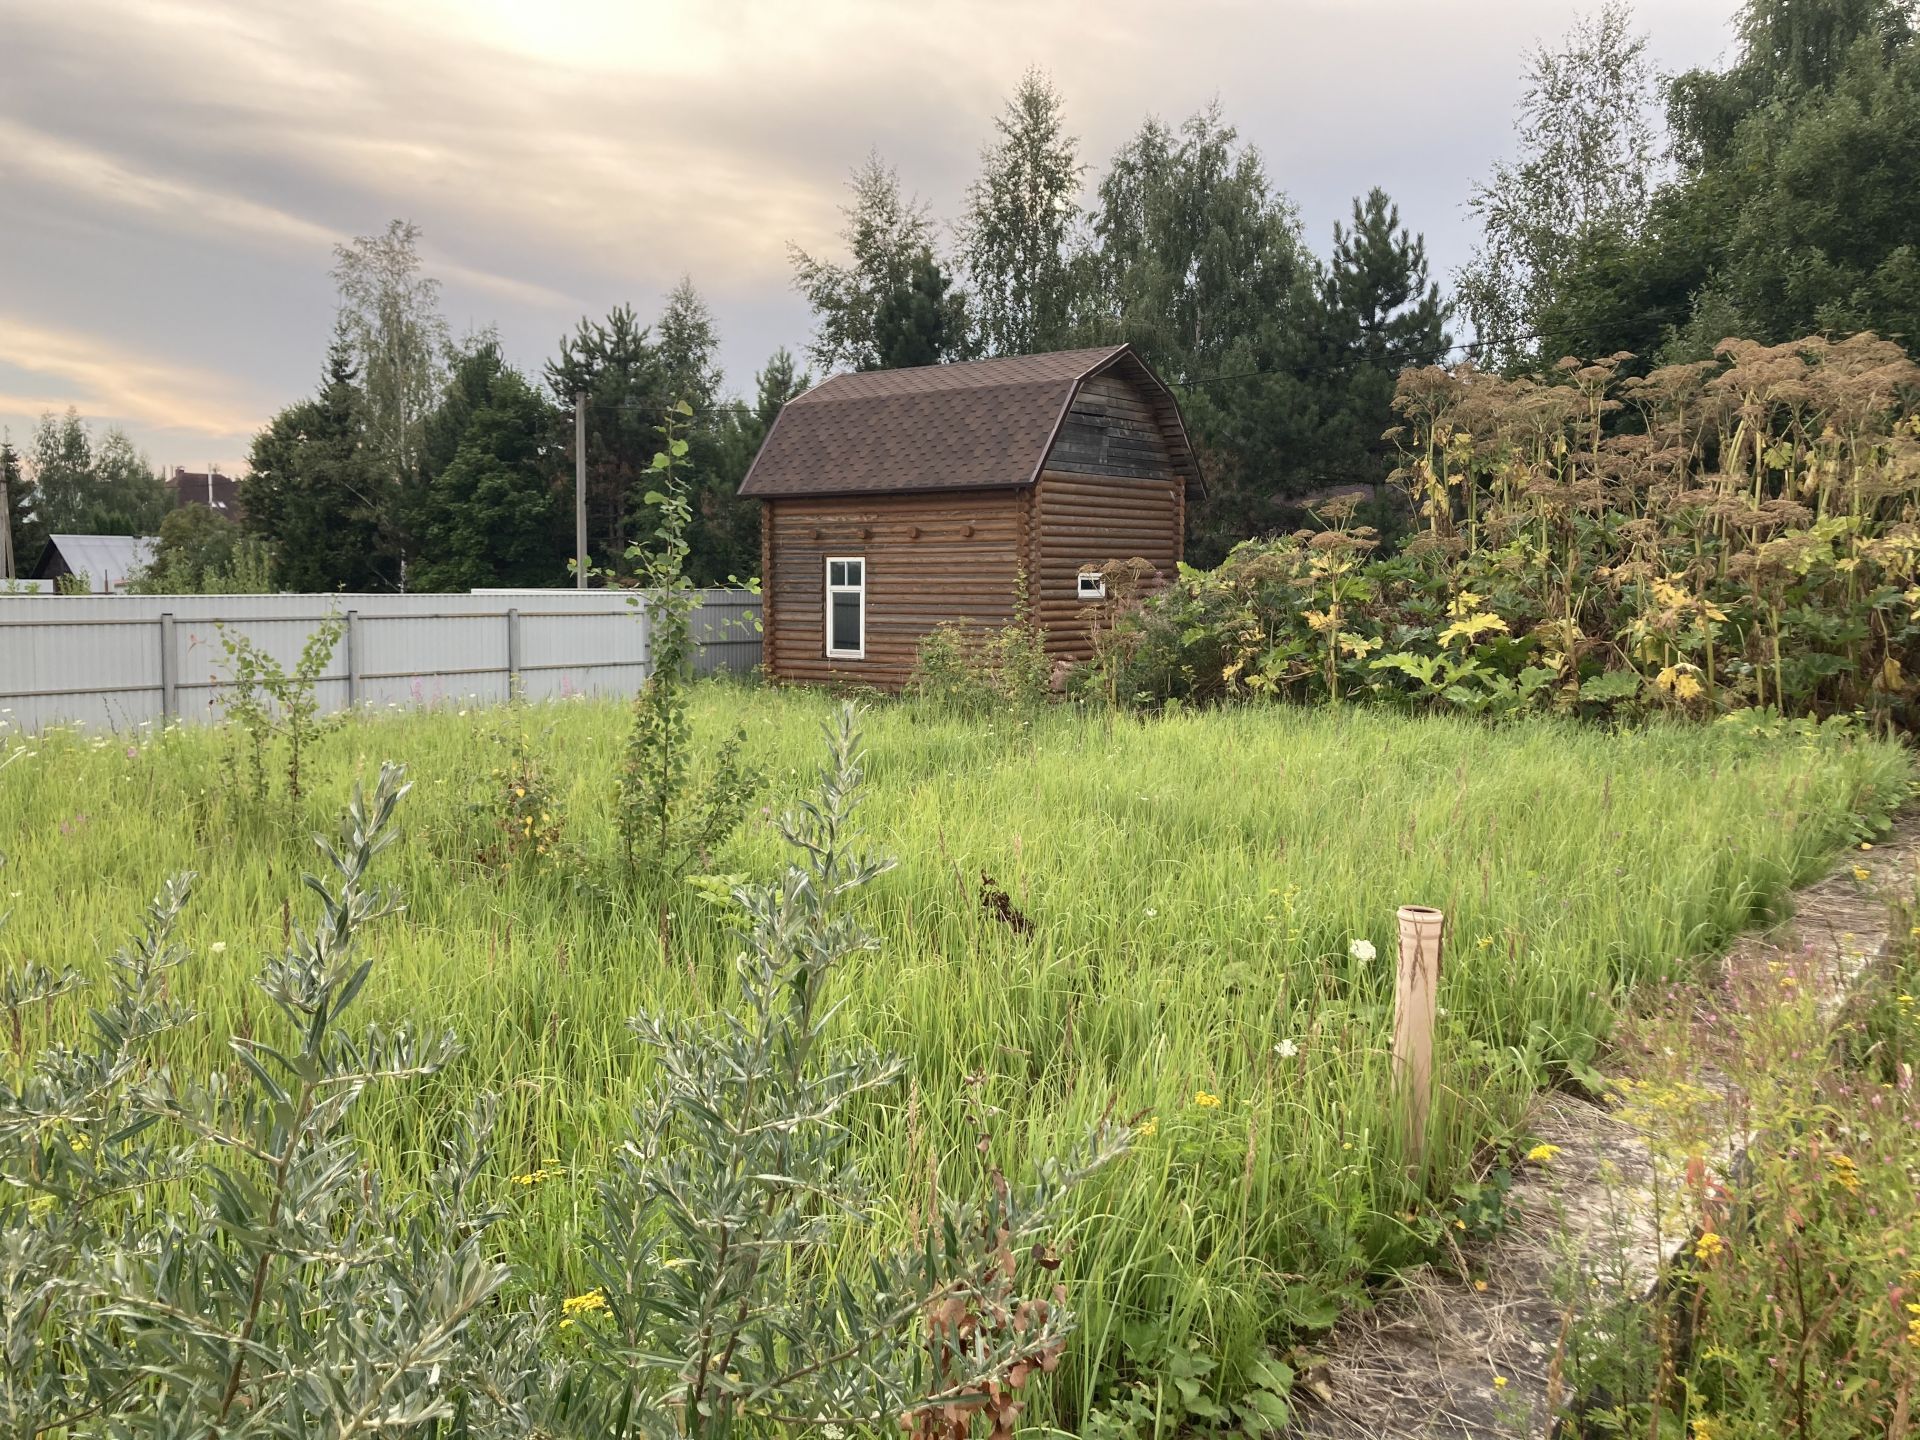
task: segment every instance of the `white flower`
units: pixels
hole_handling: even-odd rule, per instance
[[[1296,1042],[1291,1039],[1285,1039],[1274,1046],[1274,1052],[1279,1058],[1290,1059],[1297,1056],[1299,1047]]]
[[[208,950],[210,954],[218,955],[224,953],[227,948],[227,943],[223,941],[218,941],[209,945]]]
[[[1143,912],[1146,917],[1151,918],[1157,916],[1157,909],[1150,907],[1146,907]]]
[[[1365,939],[1352,939],[1349,944],[1348,953],[1355,960],[1365,963],[1373,962],[1377,956],[1376,948],[1373,943]]]

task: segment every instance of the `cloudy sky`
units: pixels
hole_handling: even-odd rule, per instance
[[[1093,178],[1146,113],[1176,120],[1215,97],[1296,203],[1316,249],[1359,191],[1385,185],[1446,274],[1472,250],[1468,187],[1508,145],[1522,51],[1562,33],[1579,6],[1560,0],[578,0],[0,0],[0,423],[20,442],[40,411],[72,405],[97,422],[122,424],[158,464],[237,463],[264,417],[312,388],[332,323],[331,246],[401,216],[418,222],[455,331],[494,323],[514,361],[535,371],[579,317],[628,301],[648,315],[680,274],[690,274],[719,319],[729,386],[743,388],[774,345],[804,342],[808,316],[790,288],[787,242],[831,251],[846,172],[876,146],[942,217],[954,214],[996,110],[1028,64],[1054,75]],[[1673,70],[1723,57],[1734,0],[1640,0],[1656,63]]]

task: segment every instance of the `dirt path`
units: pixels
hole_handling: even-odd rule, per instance
[[[1661,1233],[1650,1188],[1651,1168],[1639,1133],[1601,1107],[1562,1092],[1542,1096],[1527,1128],[1562,1151],[1550,1168],[1526,1167],[1509,1196],[1509,1226],[1496,1241],[1473,1256],[1484,1290],[1432,1269],[1415,1272],[1370,1311],[1345,1319],[1320,1348],[1327,1361],[1300,1390],[1295,1435],[1329,1440],[1422,1440],[1546,1435],[1551,1417],[1550,1391],[1564,1319],[1552,1285],[1574,1255],[1597,1274],[1619,1271],[1621,1286],[1643,1294],[1686,1235]],[[1743,938],[1723,967],[1789,959],[1817,973],[1823,1001],[1836,1006],[1860,971],[1882,953],[1889,937],[1886,898],[1896,884],[1910,886],[1920,848],[1920,814],[1908,812],[1873,850],[1848,852],[1827,878],[1796,893],[1794,918],[1773,932]],[[1727,1152],[1739,1150],[1746,1137],[1724,1136]]]

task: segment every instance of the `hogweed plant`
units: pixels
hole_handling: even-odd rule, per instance
[[[1508,378],[1467,367],[1408,370],[1397,383],[1401,465],[1394,477],[1417,528],[1395,555],[1367,557],[1369,535],[1335,515],[1324,528],[1242,544],[1212,573],[1187,570],[1137,616],[1117,692],[1202,698],[1245,693],[1313,701],[1340,696],[1488,714],[1545,708],[1595,718],[1654,713],[1708,717],[1747,707],[1820,717],[1857,712],[1911,725],[1920,677],[1920,368],[1898,345],[1865,333],[1835,342],[1815,336],[1776,346],[1727,339],[1714,361],[1637,371],[1631,355],[1563,362],[1550,379]]]
[[[554,1307],[513,1304],[493,1233],[501,1184],[488,1167],[492,1101],[444,1125],[437,1165],[418,1192],[392,1185],[369,1162],[350,1122],[363,1097],[438,1074],[458,1051],[453,1037],[345,1024],[374,972],[365,932],[400,906],[369,879],[407,787],[394,766],[349,804],[337,841],[319,843],[327,874],[305,878],[320,913],[262,967],[275,1021],[269,1033],[233,1037],[228,1071],[188,1082],[162,1061],[166,1037],[187,1024],[185,949],[172,940],[192,879],[167,884],[73,1044],[30,1044],[23,1016],[45,1016],[82,986],[75,973],[29,964],[0,981],[9,1034],[0,1086],[0,1433],[24,1437],[464,1437],[720,1436],[832,1424],[958,1439],[980,1426],[1009,1435],[1027,1379],[1054,1366],[1071,1325],[1042,1236],[1049,1210],[1078,1175],[1117,1152],[1122,1132],[1105,1126],[1074,1167],[1047,1166],[1026,1190],[992,1173],[973,1204],[951,1200],[885,1258],[844,1268],[850,1228],[870,1223],[849,1140],[902,1073],[898,1060],[827,1042],[834,967],[873,942],[844,912],[846,899],[887,867],[857,854],[850,825],[861,774],[850,713],[834,732],[820,796],[784,825],[798,860],[776,884],[738,891],[752,941],[740,963],[743,1011],[703,1026],[650,1015],[633,1022],[654,1066],[650,1095],[600,1188],[599,1228],[585,1243],[599,1285]]]

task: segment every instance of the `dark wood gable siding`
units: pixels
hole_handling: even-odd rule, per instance
[[[1137,386],[1111,371],[1083,382],[1047,456],[1045,470],[1138,479],[1170,479],[1175,474],[1164,433]]]
[[[853,682],[895,689],[909,678],[921,639],[944,620],[997,628],[1010,622],[1026,544],[1026,491],[1010,489],[942,493],[827,497],[794,496],[768,500],[763,513],[768,673],[782,680]],[[829,557],[863,557],[867,576],[865,657],[829,660],[825,653],[825,561]]]
[[[1176,471],[1161,424],[1140,388],[1119,373],[1107,372],[1083,384],[1046,459],[1034,494],[1033,560],[1029,568],[1036,617],[1047,631],[1050,652],[1077,660],[1089,655],[1089,607],[1077,594],[1081,570],[1135,557],[1149,561],[1165,580],[1171,578],[1183,553],[1184,484]]]

